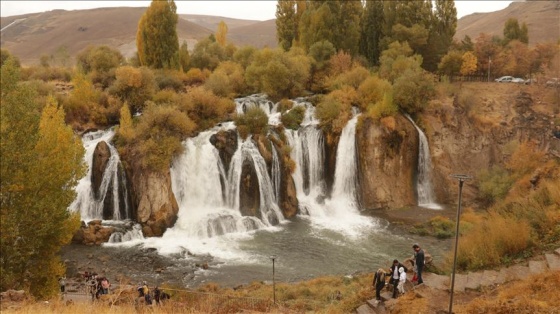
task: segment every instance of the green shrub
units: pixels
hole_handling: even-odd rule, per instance
[[[235,103],[230,99],[219,97],[215,95],[212,92],[200,87],[190,89],[186,94],[181,95],[179,107],[181,111],[186,112],[191,119],[197,124],[199,130],[204,130],[214,126],[219,122],[231,120],[231,117],[235,110]]]
[[[257,107],[249,109],[245,114],[238,115],[234,120],[240,135],[244,140],[250,134],[256,135],[257,134],[265,134],[267,130],[268,122],[268,117],[264,111],[260,108]]]
[[[454,228],[455,230],[455,223],[449,219],[441,216],[437,216],[430,219],[430,224],[432,227],[434,231],[434,235],[438,238],[443,239],[452,237],[455,233]]]
[[[482,200],[486,202],[486,204],[491,204],[498,200],[503,199],[507,194],[514,182],[507,170],[499,166],[494,166],[493,168],[487,169],[482,170],[477,176],[479,179],[479,187],[480,193]]]
[[[298,129],[305,116],[305,111],[306,111],[305,107],[301,106],[296,106],[296,107],[281,116],[281,121],[283,125],[287,128],[291,129],[296,130]]]

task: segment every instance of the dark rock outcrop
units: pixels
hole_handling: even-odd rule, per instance
[[[230,130],[226,131],[220,131],[210,137],[210,143],[218,149],[220,158],[224,166],[226,173],[229,171],[229,167],[233,156],[237,148],[238,141],[237,136],[237,132],[234,130]]]
[[[108,163],[111,156],[111,152],[109,146],[105,141],[102,141],[97,144],[93,154],[91,179],[92,187],[96,199],[99,199],[100,195],[100,188],[103,178],[104,173]]]
[[[358,172],[360,188],[358,192],[363,208],[367,209],[386,208],[396,208],[416,204],[415,187],[415,175],[417,167],[418,145],[418,135],[413,125],[402,115],[394,117],[387,117],[378,122],[368,119],[362,119],[359,124],[356,135],[358,155]]]
[[[255,167],[252,160],[245,159],[242,164],[242,168],[241,177],[239,196],[240,202],[239,206],[240,211],[243,216],[253,216],[257,217],[261,220],[260,203],[260,197],[259,182]]]

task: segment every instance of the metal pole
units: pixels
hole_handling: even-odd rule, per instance
[[[459,237],[460,216],[461,212],[462,194],[462,188],[465,180],[472,178],[470,176],[462,175],[451,175],[459,180],[459,197],[457,213],[456,222],[456,233],[454,253],[454,259],[452,273],[451,290],[450,297],[449,310],[448,314],[452,314],[453,301],[454,291],[455,277],[457,258],[458,241]]]
[[[488,72],[488,82],[490,82],[490,74],[491,62],[491,58],[489,57]]]
[[[271,256],[273,267],[273,275],[272,280],[273,278],[273,301],[275,305],[276,303],[275,284],[275,262],[276,256],[274,255],[272,256]]]

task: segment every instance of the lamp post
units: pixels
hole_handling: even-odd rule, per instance
[[[490,82],[490,73],[491,63],[491,59],[489,56],[488,71],[488,82]]]
[[[273,301],[275,305],[276,303],[275,284],[275,259],[278,257],[275,255],[270,256],[270,257],[272,261],[272,268],[273,272],[272,276],[273,290]]]
[[[455,239],[454,258],[452,273],[451,290],[450,297],[449,310],[449,314],[452,314],[453,301],[454,291],[455,275],[457,259],[457,253],[459,234],[460,217],[461,211],[462,193],[462,189],[464,181],[471,179],[472,177],[467,175],[461,174],[455,174],[450,176],[459,180],[459,196],[457,213],[456,224],[456,235]]]

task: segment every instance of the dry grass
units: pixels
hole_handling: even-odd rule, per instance
[[[558,293],[558,287],[560,287],[560,271],[556,271],[534,276],[522,281],[519,281],[505,287],[499,288],[496,296],[493,295],[475,299],[467,305],[456,307],[456,313],[474,313],[478,314],[491,313],[505,313],[560,313],[560,293]]]

